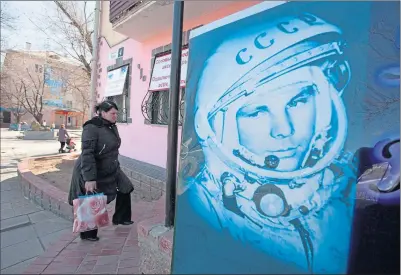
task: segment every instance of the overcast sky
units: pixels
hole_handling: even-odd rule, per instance
[[[52,5],[52,2],[40,1],[6,1],[7,8],[5,9],[12,15],[17,17],[16,24],[17,30],[7,33],[7,46],[13,48],[20,49],[25,47],[25,42],[29,42],[32,43],[32,49],[37,50],[43,49],[46,37],[39,32],[35,28],[30,21],[29,18],[33,18],[42,14],[45,9],[49,10],[49,6]]]
[[[36,22],[40,21],[41,15],[54,13],[55,5],[52,1],[1,1],[6,2],[7,10],[14,15],[18,17],[16,23],[17,30],[11,32],[9,37],[7,40],[8,47],[14,47],[17,49],[24,49],[26,41],[32,43],[31,50],[45,50],[46,36],[33,25],[29,19],[32,18]],[[49,46],[49,50],[57,50],[57,46],[50,40],[48,42]],[[94,9],[95,1],[88,2],[88,7]]]

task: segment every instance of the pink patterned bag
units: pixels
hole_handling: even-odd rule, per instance
[[[108,226],[110,223],[108,214],[106,209],[107,201],[107,197],[102,193],[97,194],[80,196],[77,199],[73,200],[74,219],[73,228],[73,233],[83,232],[93,230],[102,227]]]

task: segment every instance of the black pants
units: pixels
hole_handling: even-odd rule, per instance
[[[118,192],[117,192],[115,208],[115,212],[112,219],[112,222],[116,224],[120,223],[125,222],[131,221],[131,201],[130,194],[125,194]]]
[[[117,192],[115,208],[115,212],[112,218],[112,222],[116,224],[128,221],[131,221],[131,201],[130,194],[125,194],[118,192]],[[81,239],[90,238],[96,238],[97,236],[98,231],[97,229],[89,231],[83,232],[80,233],[80,235]]]
[[[60,146],[60,151],[64,150],[64,149],[66,142],[60,142],[61,148]]]

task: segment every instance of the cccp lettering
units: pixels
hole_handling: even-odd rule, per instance
[[[255,47],[259,49],[266,49],[270,47],[274,44],[274,39],[271,39],[267,45],[263,45],[260,40],[262,38],[266,37],[268,33],[264,32],[260,34],[255,38],[254,43]]]
[[[247,52],[247,48],[243,48],[245,49],[242,49],[237,53],[236,58],[236,62],[241,65],[243,65],[249,62],[253,57],[254,56],[250,55],[248,56],[248,60],[245,61],[241,56],[241,53],[243,53]]]
[[[302,27],[302,22],[309,26],[320,25],[324,23],[318,21],[318,20],[315,16],[308,14],[303,14],[299,16],[294,18],[293,20],[280,22],[276,26],[280,31],[286,34],[290,34],[297,33]],[[269,39],[271,40],[266,39],[268,35],[267,32],[263,32],[256,36],[253,44],[256,49],[262,50],[266,49],[270,47],[275,44],[275,39]],[[236,57],[236,61],[239,65],[243,65],[248,63],[252,60],[253,56],[251,53],[247,54],[248,48],[243,48],[237,53]]]

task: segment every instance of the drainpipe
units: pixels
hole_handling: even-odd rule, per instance
[[[176,188],[177,172],[177,155],[178,133],[179,100],[180,90],[181,63],[182,47],[183,14],[184,10],[184,1],[174,1],[173,29],[172,34],[172,50],[171,63],[170,86],[169,104],[170,112],[169,116],[168,133],[167,156],[167,163],[166,167],[167,172],[166,191],[166,209],[165,226],[170,227],[174,226],[175,212]]]
[[[100,6],[100,2],[101,1],[97,0],[95,5],[94,24],[94,32],[92,38],[92,42],[93,48],[91,64],[91,83],[90,98],[89,115],[89,119],[91,119],[94,115],[94,109],[95,97],[97,81],[97,74],[98,52],[98,40],[99,28]]]

